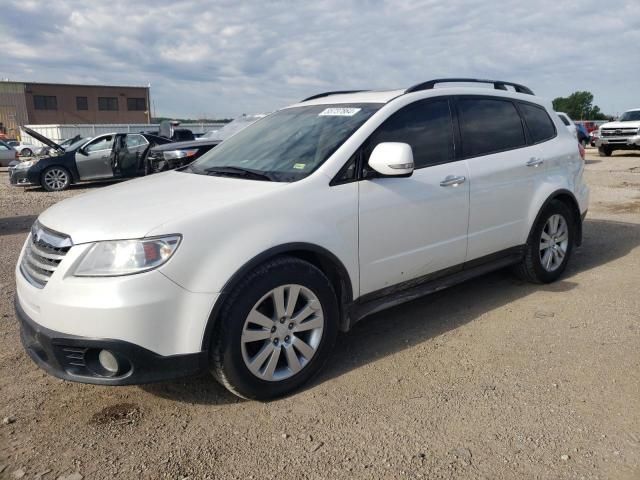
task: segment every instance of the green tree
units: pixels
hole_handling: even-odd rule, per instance
[[[558,97],[553,100],[553,107],[555,111],[564,112],[568,114],[574,120],[605,120],[609,117],[603,113],[597,105],[593,105],[593,101],[594,97],[592,93],[587,91],[577,91],[566,97]]]

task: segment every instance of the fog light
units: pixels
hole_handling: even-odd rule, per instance
[[[118,373],[119,367],[118,360],[110,351],[106,350],[101,350],[98,355],[98,359],[101,366],[103,368],[108,372],[114,374]]]

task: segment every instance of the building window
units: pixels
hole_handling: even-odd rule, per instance
[[[118,101],[117,97],[98,97],[98,109],[102,111],[118,111]]]
[[[88,98],[85,96],[78,96],[80,97],[76,97],[76,106],[77,110],[88,110]]]
[[[33,95],[34,105],[35,110],[57,110],[57,97],[55,96]]]
[[[145,98],[127,98],[127,107],[129,111],[145,111],[146,109],[146,102]]]

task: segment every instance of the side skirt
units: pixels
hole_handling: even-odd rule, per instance
[[[524,256],[525,246],[521,245],[476,259],[457,266],[434,272],[423,277],[405,282],[362,296],[347,306],[348,326],[350,328],[363,318],[374,313],[384,310],[455,285],[470,279],[520,262]]]

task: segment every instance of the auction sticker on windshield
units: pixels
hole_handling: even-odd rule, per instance
[[[352,116],[359,112],[362,108],[349,108],[345,107],[339,108],[336,107],[327,108],[318,114],[320,116]]]

